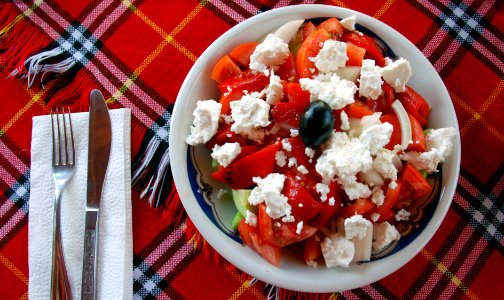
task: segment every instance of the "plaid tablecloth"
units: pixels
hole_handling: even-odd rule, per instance
[[[132,109],[133,157],[144,150],[141,142],[154,138],[162,147],[166,142],[171,108],[183,79],[197,58],[211,42],[234,25],[258,13],[281,6],[298,4],[304,1],[239,0],[173,1],[95,0],[91,1],[37,0],[0,3],[0,223],[0,299],[28,298],[27,224],[30,186],[30,138],[32,116],[46,114],[53,105],[68,104],[74,111],[86,110],[89,90],[96,87],[103,91],[111,107],[128,107]],[[421,252],[403,268],[380,281],[358,289],[332,294],[302,296],[308,298],[407,298],[450,298],[495,299],[504,297],[504,200],[504,121],[504,15],[503,2],[495,0],[408,0],[310,1],[306,3],[323,3],[351,8],[375,17],[399,31],[415,44],[431,62],[444,80],[457,112],[462,143],[462,161],[460,177],[453,203],[439,231]],[[181,210],[176,194],[169,194],[166,208],[154,209],[134,191],[133,198],[134,263],[134,298],[211,299],[265,299],[272,288],[260,282],[249,285],[250,278],[207,248],[201,250],[202,243]],[[39,76],[8,76],[13,71],[24,74],[23,63],[29,56],[60,50],[54,58],[64,75],[45,74],[42,86]],[[297,293],[280,290],[280,298],[293,298]]]

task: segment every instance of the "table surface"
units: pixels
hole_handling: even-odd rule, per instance
[[[183,79],[197,58],[211,42],[234,25],[262,11],[304,1],[232,1],[224,0],[202,1],[89,1],[37,0],[0,3],[0,97],[2,105],[0,116],[0,276],[0,294],[2,299],[28,298],[28,231],[27,227],[29,198],[31,117],[47,113],[53,105],[70,104],[74,111],[86,110],[89,90],[96,87],[103,91],[111,106],[132,108],[132,153],[138,152],[144,133],[158,134],[167,127],[165,122]],[[504,127],[501,115],[504,111],[504,2],[485,0],[463,1],[411,0],[311,1],[306,3],[322,3],[350,8],[375,17],[399,31],[417,46],[431,62],[446,84],[458,117],[462,144],[462,161],[459,181],[452,205],[438,232],[413,260],[394,273],[380,281],[358,289],[332,294],[321,294],[319,298],[451,298],[492,299],[504,293],[504,280],[502,269],[504,265],[504,204],[502,192],[504,188]],[[180,222],[173,222],[176,209],[153,209],[133,191],[134,271],[134,298],[213,299],[264,299],[271,288],[260,282],[248,287],[249,277],[211,251],[195,249],[185,215],[179,215]],[[26,78],[7,77],[26,57],[60,44],[78,63],[61,78],[55,78],[42,87],[38,80],[29,89]],[[85,38],[84,48],[73,39],[82,34]],[[288,299],[296,293],[282,290],[280,295]]]

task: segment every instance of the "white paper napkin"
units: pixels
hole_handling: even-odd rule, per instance
[[[112,130],[112,141],[110,158],[103,189],[100,207],[98,268],[98,299],[131,299],[133,295],[132,278],[133,261],[131,201],[130,132],[131,118],[130,111],[126,109],[110,110]],[[29,257],[29,299],[50,299],[50,288],[52,257],[53,210],[55,197],[52,173],[52,141],[50,116],[33,117],[31,155],[30,192],[28,229]],[[69,278],[74,299],[81,299],[81,285],[85,210],[87,183],[88,133],[89,113],[74,113],[72,117],[76,154],[76,168],[75,173],[63,192],[61,223],[63,244]]]

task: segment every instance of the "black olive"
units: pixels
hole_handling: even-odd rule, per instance
[[[331,134],[334,128],[334,119],[331,107],[325,102],[321,100],[317,100],[310,103],[310,105],[301,117],[300,121],[299,134],[304,144],[308,147],[316,146],[322,144]]]

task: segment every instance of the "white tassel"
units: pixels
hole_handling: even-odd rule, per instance
[[[152,206],[154,199],[154,197],[157,197],[157,190],[160,185],[161,180],[163,179],[163,175],[166,171],[166,169],[170,162],[169,153],[169,151],[165,151],[160,162],[160,164],[157,170],[156,178],[154,183],[153,186],[152,191],[149,198],[149,204]]]
[[[62,54],[65,52],[61,47],[57,47],[57,48],[39,53],[32,56],[27,59],[24,63],[24,65],[28,66],[28,71],[26,75],[22,75],[27,78],[28,87],[31,87],[33,84],[37,75],[42,73],[41,82],[46,73],[51,72],[60,73],[60,74],[64,73],[74,66],[76,62],[74,58],[70,57],[60,62],[49,64],[44,63],[44,61]],[[18,70],[13,70],[9,76],[9,77],[18,75],[19,74]]]
[[[151,161],[160,143],[160,141],[154,138],[152,138],[147,146],[145,150],[145,155],[142,160],[140,166],[136,169],[132,175],[133,183],[135,183],[135,182]]]

